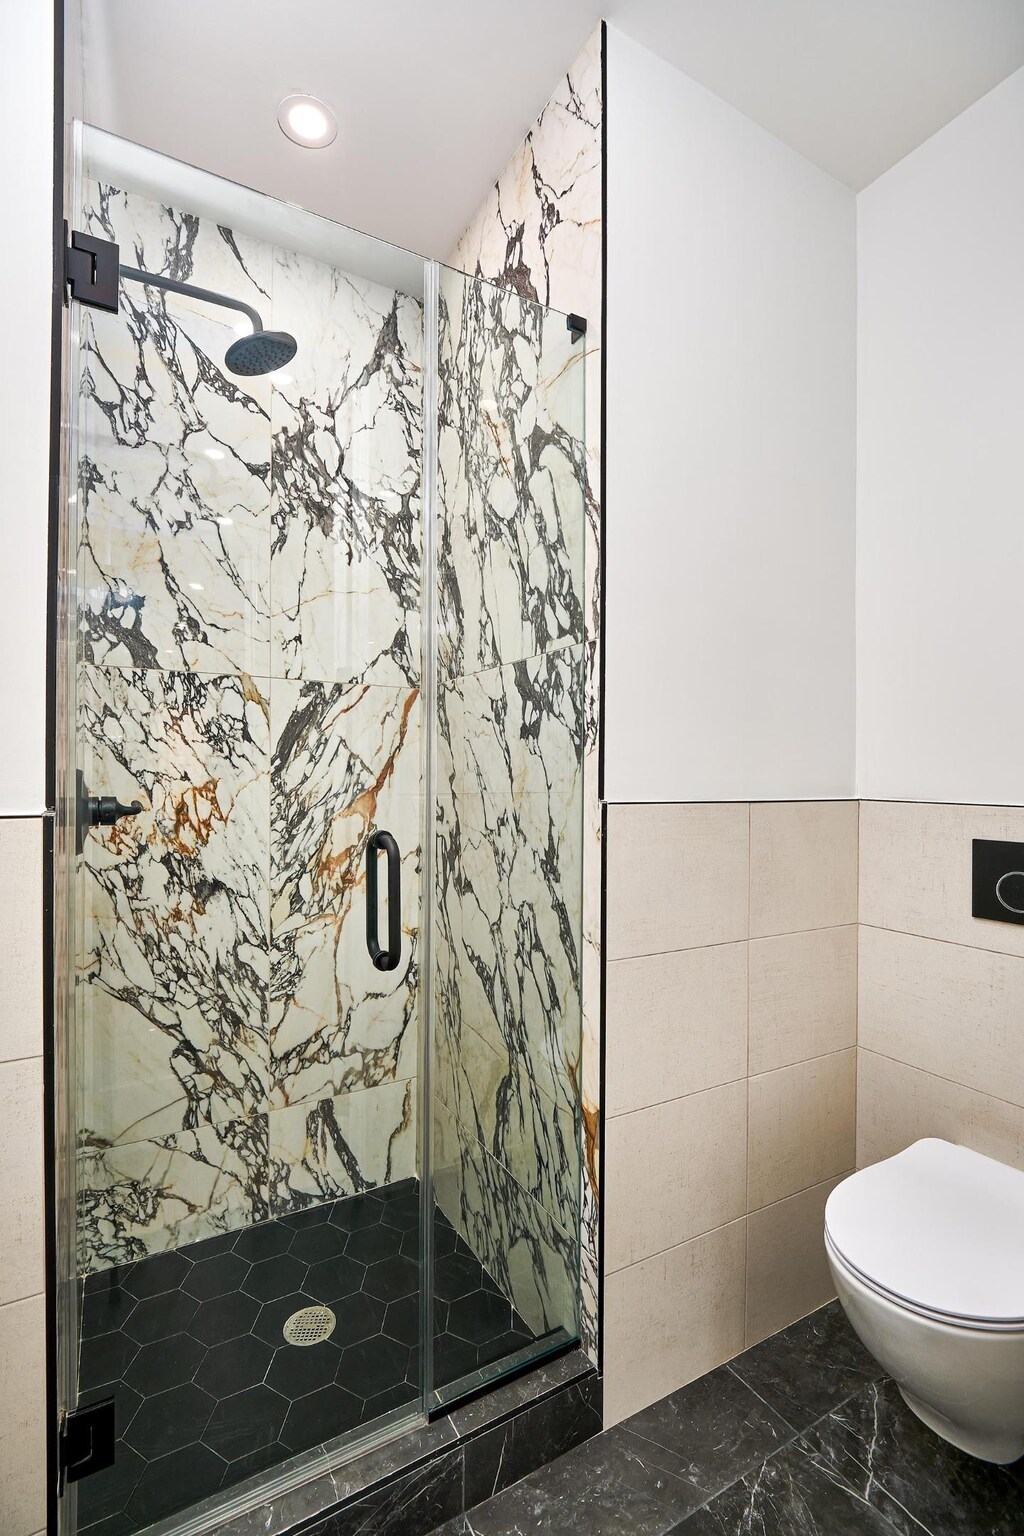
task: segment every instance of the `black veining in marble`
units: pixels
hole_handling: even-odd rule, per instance
[[[82,1297],[81,1402],[115,1396],[119,1444],[115,1466],[82,1482],[79,1494],[79,1527],[90,1536],[122,1536],[403,1405],[414,1406],[419,1391],[419,1190],[412,1179],[385,1189],[319,1206],[87,1277]],[[459,1271],[450,1297],[438,1303],[439,1327],[433,1346],[439,1360],[470,1359],[473,1369],[533,1337],[443,1215],[436,1212],[436,1261]],[[282,1325],[294,1311],[319,1303],[330,1306],[338,1320],[330,1339],[303,1349],[284,1343]]]
[[[732,1362],[731,1368],[796,1430],[801,1430],[867,1384],[881,1378],[884,1372],[853,1333],[838,1302],[833,1302],[750,1349]]]
[[[832,1303],[715,1371],[595,1437],[441,1527],[439,1536],[521,1536],[540,1530],[551,1536],[828,1536],[1017,1536],[1024,1531],[1024,1460],[1012,1467],[996,1467],[965,1455],[929,1431],[907,1407],[897,1389],[862,1348],[837,1303]],[[481,1485],[470,1476],[470,1451],[467,1446],[467,1505]]]

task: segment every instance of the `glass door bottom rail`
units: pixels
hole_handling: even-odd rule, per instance
[[[79,1483],[79,1530],[86,1536],[126,1536],[315,1446],[416,1401],[419,1391],[419,1188],[415,1179],[330,1202],[85,1277],[82,1300],[80,1403],[115,1399],[117,1443],[115,1465]],[[443,1213],[435,1209],[435,1379],[454,1382],[533,1343],[535,1337]]]

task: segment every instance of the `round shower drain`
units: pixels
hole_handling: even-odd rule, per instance
[[[301,1347],[310,1346],[322,1341],[332,1334],[336,1325],[336,1318],[334,1312],[326,1306],[311,1306],[297,1311],[286,1320],[283,1326],[283,1335],[287,1343]]]

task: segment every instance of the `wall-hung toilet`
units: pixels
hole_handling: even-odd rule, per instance
[[[860,1339],[896,1382],[909,1406],[936,1433],[970,1454],[993,1462],[1008,1463],[1024,1454],[1024,1173],[944,1140],[927,1139],[842,1181],[827,1199],[824,1242],[839,1298]]]

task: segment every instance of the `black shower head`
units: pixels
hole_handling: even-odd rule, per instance
[[[298,344],[294,337],[285,332],[260,330],[237,339],[229,346],[225,355],[226,366],[235,374],[243,376],[255,376],[270,373],[285,366],[296,355]]]
[[[255,309],[241,301],[176,279],[121,265],[119,271],[122,279],[141,283],[188,296],[245,314],[253,328],[252,334],[241,337],[229,346],[225,355],[226,367],[236,375],[248,377],[268,374],[284,366],[297,354],[298,342],[286,332],[264,330],[261,317]]]

